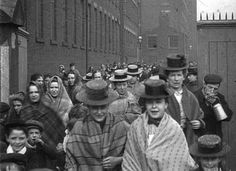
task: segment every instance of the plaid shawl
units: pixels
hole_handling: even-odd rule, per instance
[[[101,130],[100,125],[93,120],[90,115],[83,119],[78,120],[75,124],[67,143],[66,154],[66,168],[72,168],[77,171],[79,170],[86,171],[104,171],[102,164],[103,159],[110,156],[119,157],[123,155],[123,153],[126,141],[126,136],[128,128],[126,122],[119,117],[108,113],[103,130]],[[119,165],[112,169],[112,171],[116,171],[121,170],[121,166]]]
[[[158,127],[151,125],[147,125],[147,117],[145,113],[132,123],[128,134],[127,142],[124,154],[123,159],[122,167],[123,171],[171,171],[175,170],[182,171],[189,171],[190,167],[194,166],[194,162],[190,155],[188,150],[188,146],[183,132],[178,123],[171,118],[168,114],[165,114],[160,123]],[[154,135],[152,139],[148,145],[148,135],[150,134],[148,131],[150,126],[155,127],[154,131]]]
[[[45,94],[42,98],[42,102],[47,106],[49,107],[56,112],[63,122],[66,127],[66,125],[69,119],[68,116],[69,112],[73,105],[71,100],[63,84],[61,79],[57,76],[53,76],[50,80],[48,85],[49,85],[50,88],[51,81],[55,78],[57,78],[59,86],[59,92],[57,97],[55,98],[52,97],[49,91]],[[47,89],[49,90],[49,88]]]
[[[34,105],[29,104],[21,109],[20,114],[21,119],[25,121],[32,119],[37,120],[43,123],[44,125],[43,139],[50,144],[56,146],[60,141],[61,143],[63,142],[63,138],[65,135],[65,128],[62,122],[62,121],[54,111],[43,104],[42,103],[38,103],[40,104]]]

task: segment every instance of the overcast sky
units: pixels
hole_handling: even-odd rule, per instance
[[[208,17],[211,17],[213,12],[218,13],[216,12],[221,12],[223,19],[225,16],[226,11],[228,14],[228,18],[231,17],[232,12],[234,13],[234,17],[236,20],[236,0],[197,0],[197,19],[199,20],[200,13],[206,14],[205,13],[207,12],[211,15]],[[204,14],[203,16],[205,16]]]

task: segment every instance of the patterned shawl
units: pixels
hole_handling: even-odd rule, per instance
[[[42,103],[38,103],[37,105],[28,104],[28,105],[23,107],[20,112],[20,116],[22,120],[26,121],[32,119],[37,120],[43,123],[44,125],[43,139],[50,144],[56,146],[60,141],[61,143],[63,142],[63,138],[65,135],[65,128],[62,122],[62,121],[54,111],[43,104]]]
[[[71,168],[76,171],[80,170],[85,171],[104,171],[102,164],[103,159],[110,156],[119,157],[123,155],[123,153],[127,137],[126,138],[128,127],[126,122],[119,117],[108,113],[106,119],[105,124],[103,130],[101,130],[100,125],[94,121],[89,114],[86,118],[78,120],[74,126],[67,143],[66,156],[66,168]],[[115,171],[122,170],[120,165],[114,168],[109,170]]]
[[[151,125],[147,125],[147,117],[145,113],[132,123],[128,135],[127,142],[123,158],[122,169],[125,171],[171,171],[175,170],[182,171],[188,171],[194,166],[194,162],[190,155],[188,150],[188,146],[183,132],[178,123],[171,118],[168,114],[164,114],[164,116],[161,121],[158,127]],[[155,127],[153,138],[151,140],[148,145],[148,137],[150,133],[148,130],[150,126]]]
[[[64,124],[66,127],[66,125],[68,121],[69,120],[68,115],[73,105],[71,100],[63,84],[61,79],[57,76],[53,76],[50,80],[48,85],[50,86],[51,82],[52,82],[53,78],[57,78],[59,86],[59,93],[57,97],[55,98],[52,97],[49,91],[49,87],[47,93],[43,96],[42,101],[45,105],[49,107],[56,112],[59,117],[60,117]]]

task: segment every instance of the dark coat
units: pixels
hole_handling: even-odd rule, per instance
[[[206,101],[202,92],[202,88],[201,88],[194,93],[197,98],[199,102],[200,106],[205,114],[203,119],[206,124],[205,131],[204,129],[204,134],[216,134],[220,136],[222,139],[222,124],[221,126],[222,121],[217,121],[217,119],[216,117],[212,106],[206,104]],[[223,95],[219,93],[218,92],[217,97],[218,97],[223,108],[228,117],[223,121],[230,121],[233,113],[231,109],[229,107],[225,99],[224,95]]]
[[[52,147],[45,144],[43,145],[37,145],[36,148],[27,148],[27,150],[25,154],[27,158],[27,168],[28,170],[38,168],[47,168],[56,170],[53,164],[53,160],[55,160],[57,156],[57,154],[56,149],[55,149]]]
[[[183,89],[182,100],[182,104],[184,112],[187,118],[186,127],[183,131],[184,131],[188,144],[190,145],[195,142],[198,136],[201,135],[202,129],[204,128],[205,124],[203,120],[202,119],[204,115],[199,105],[198,101],[194,95],[184,86]],[[179,124],[181,120],[180,111],[180,107],[178,102],[173,93],[168,99],[169,104],[168,105],[168,112]],[[197,130],[193,130],[190,121],[192,121],[193,120],[199,120],[201,123],[201,127]]]

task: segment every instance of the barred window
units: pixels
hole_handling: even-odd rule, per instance
[[[157,36],[155,35],[149,35],[148,38],[148,48],[151,49],[156,49],[157,47]]]
[[[169,35],[168,38],[168,48],[171,49],[178,49],[178,36],[176,35]]]

